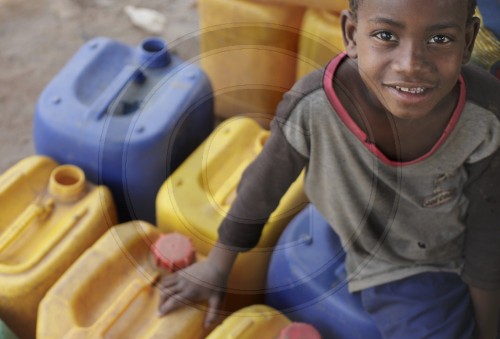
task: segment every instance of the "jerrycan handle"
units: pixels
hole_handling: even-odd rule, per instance
[[[160,270],[151,270],[152,266],[145,271],[149,281],[145,281],[144,277],[134,278],[120,294],[115,299],[113,303],[105,310],[103,314],[94,324],[89,327],[76,327],[65,336],[65,339],[90,338],[103,338],[116,321],[126,312],[128,308],[139,296],[142,292],[157,282],[160,277]],[[186,267],[193,263],[195,259],[195,251],[190,238],[177,233],[170,233],[159,236],[151,247],[151,253],[155,259],[156,263],[172,271]]]
[[[86,114],[87,118],[98,120],[102,118],[108,110],[109,107],[118,96],[128,84],[132,81],[143,82],[145,78],[141,70],[137,66],[133,66],[127,65],[122,69],[118,75],[114,80],[90,107]]]
[[[231,206],[234,201],[236,197],[236,189],[242,177],[243,173],[253,159],[244,159],[239,165],[227,178],[218,189],[214,192],[213,197],[213,201],[219,206]],[[266,130],[260,132],[254,140],[253,152],[256,156],[260,153],[269,136],[270,132]]]
[[[56,207],[55,202],[69,203],[74,202],[82,198],[86,191],[86,184],[84,172],[76,166],[67,164],[68,165],[60,165],[53,169],[50,175],[47,190],[50,197],[41,199],[41,201],[32,203],[26,208],[0,236],[0,252],[4,251],[10,246],[36,221],[46,221],[51,215]],[[28,258],[23,262],[9,268],[10,273],[16,273],[25,271],[31,268],[45,256],[72,228],[77,223],[87,214],[88,208],[81,208],[67,218],[60,218],[61,225],[56,226],[53,223],[52,228],[60,230],[44,242],[43,246],[32,252]]]
[[[143,279],[134,279],[132,282],[106,311],[104,315],[90,328],[90,337],[103,337],[107,330],[109,330],[114,323],[126,310],[129,306],[139,295],[144,289],[149,287],[151,285],[144,282]],[[153,281],[155,281],[159,275],[157,272],[153,277]]]
[[[236,196],[236,189],[244,171],[251,161],[247,160],[241,162],[237,168],[233,171],[221,185],[213,194],[213,201],[219,206],[231,206]]]
[[[141,85],[146,79],[143,69],[154,69],[166,67],[170,64],[171,60],[170,55],[167,48],[167,44],[161,39],[157,38],[147,38],[139,45],[138,50],[139,65],[127,65],[123,68],[112,82],[91,106],[86,113],[87,118],[98,120],[104,116],[114,101],[130,82],[135,82]]]
[[[0,252],[4,251],[13,241],[19,237],[28,226],[33,221],[38,218],[42,218],[47,215],[50,214],[53,208],[54,204],[53,200],[49,199],[46,203],[42,205],[36,204],[30,205],[28,209],[24,211],[6,231],[1,235],[0,240]]]
[[[119,317],[121,315],[125,312],[128,307],[138,296],[144,289],[151,285],[146,283],[141,279],[136,277],[115,300],[113,304],[108,308],[100,319],[90,327],[75,327],[64,337],[65,339],[90,338],[102,338],[105,334],[112,326]]]

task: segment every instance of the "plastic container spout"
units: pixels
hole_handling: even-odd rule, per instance
[[[86,181],[84,172],[79,167],[72,165],[62,165],[55,168],[51,173],[49,180],[48,192],[57,200],[64,202],[73,202],[81,198],[86,193]]]
[[[167,66],[170,64],[171,60],[170,54],[168,50],[166,42],[164,40],[157,38],[146,38],[139,46],[139,61],[142,66],[149,69],[162,68]]]

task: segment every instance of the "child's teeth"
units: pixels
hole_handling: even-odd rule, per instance
[[[397,89],[403,92],[405,92],[413,94],[418,94],[423,93],[425,89],[420,87],[414,88],[408,88],[404,87],[396,86]]]

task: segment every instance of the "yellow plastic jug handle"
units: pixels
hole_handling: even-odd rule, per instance
[[[222,184],[213,195],[213,201],[219,206],[230,206],[234,200],[236,196],[236,189],[241,179],[242,175],[244,171],[248,166],[251,163],[252,159],[245,159]],[[270,131],[264,130],[259,133],[255,139],[255,142],[253,146],[253,150],[254,154],[258,155],[262,150],[263,146],[268,139]]]
[[[241,178],[243,172],[250,163],[247,161],[243,161],[233,172],[221,185],[213,194],[213,201],[219,206],[228,206],[232,204],[236,195],[236,189],[239,182]]]
[[[55,245],[63,239],[66,235],[88,212],[88,207],[81,208],[73,215],[59,221],[60,224],[53,226],[60,230],[57,235],[52,237],[45,242],[44,242],[43,246],[36,251],[25,261],[19,264],[13,266],[11,265],[6,266],[0,263],[0,271],[7,272],[12,274],[24,272],[33,267],[48,254]],[[46,210],[42,216],[37,216],[40,218],[47,218],[49,211]],[[16,237],[22,232],[19,232],[14,236]],[[26,223],[24,228],[30,223]],[[9,240],[12,242],[13,238]]]
[[[159,272],[154,272],[150,281],[145,283],[145,279],[137,278],[130,283],[125,289],[106,310],[104,314],[90,327],[76,327],[64,337],[66,338],[102,338],[108,329],[109,330],[114,323],[126,310],[142,291],[149,286],[157,279]]]
[[[0,252],[4,251],[14,240],[18,238],[31,223],[37,218],[44,219],[52,212],[54,206],[54,202],[52,199],[48,199],[44,204],[32,204],[19,215],[16,219],[11,225],[0,237]]]

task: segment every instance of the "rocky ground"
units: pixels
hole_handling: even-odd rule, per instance
[[[154,34],[136,26],[124,10],[126,5],[153,9],[160,13],[165,19],[163,27],[156,35],[165,39],[172,50],[185,60],[196,57],[199,51],[197,38],[198,22],[196,0],[39,0],[35,1],[17,0],[0,0],[0,163],[0,174],[19,160],[35,153],[32,138],[32,122],[37,99],[43,89],[84,42],[96,36],[105,36],[132,45],[137,45],[143,39]]]

